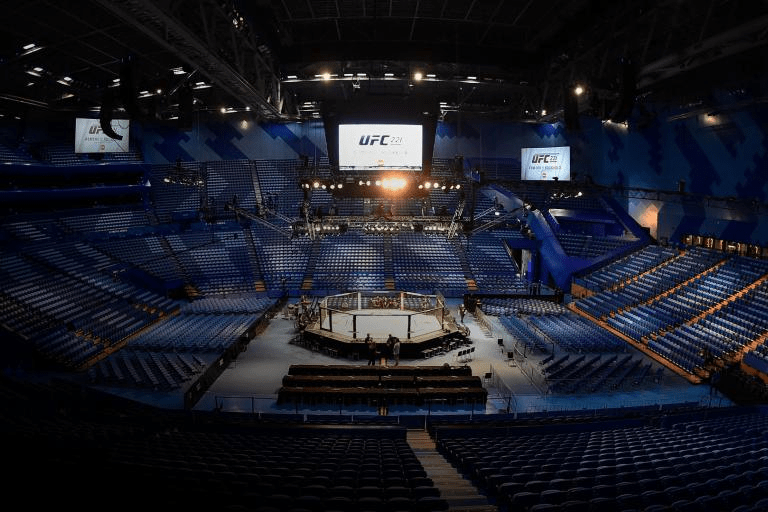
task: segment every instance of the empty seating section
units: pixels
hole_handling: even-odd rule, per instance
[[[39,241],[51,239],[51,235],[48,230],[45,222],[32,219],[19,219],[3,223],[2,228],[5,233],[11,238],[26,241]]]
[[[296,289],[300,287],[308,265],[312,241],[307,238],[300,238],[291,240],[270,229],[253,225],[251,229],[253,234],[253,241],[256,248],[256,257],[268,289],[273,290]]]
[[[2,133],[0,141],[0,162],[7,163],[19,163],[34,162],[35,160],[29,152],[23,143],[16,142],[17,137],[16,137],[11,133]],[[6,183],[7,186],[12,187],[14,183]]]
[[[432,293],[436,290],[445,290],[460,291],[459,295],[467,289],[466,281],[459,258],[452,243],[443,236],[438,236],[415,233],[401,233],[392,237],[392,253],[395,283],[395,288],[421,292]]]
[[[166,181],[166,179],[175,169],[175,165],[157,165],[152,167],[150,175],[151,191],[151,196],[153,203],[153,210],[160,222],[165,223],[174,221],[179,215],[197,217],[204,199],[199,188],[193,185],[177,182]]]
[[[225,228],[217,231],[189,231],[167,236],[166,239],[185,274],[203,294],[222,294],[253,291],[256,278],[251,263],[245,238],[242,230],[230,230]]]
[[[473,235],[467,239],[466,250],[467,260],[478,289],[485,291],[495,291],[509,293],[523,294],[528,292],[528,283],[520,275],[519,270],[507,251],[504,241],[522,236],[519,231],[503,230],[489,232],[482,232]]]
[[[46,244],[27,249],[27,255],[6,254],[2,260],[0,294],[3,305],[3,323],[13,332],[31,341],[36,350],[51,360],[68,367],[76,368],[86,364],[112,346],[151,324],[177,307],[173,302],[120,281],[101,271],[104,266],[103,255],[79,242],[60,243],[53,245]]]
[[[271,210],[281,212],[287,215],[297,216],[303,200],[303,193],[299,186],[297,166],[296,160],[253,160],[258,178],[258,186],[261,193],[262,203]]]
[[[104,153],[98,155],[100,160],[98,163],[89,154],[75,153],[73,146],[68,144],[49,144],[40,147],[40,154],[43,161],[55,166],[92,165],[106,161],[112,161],[124,163],[143,163],[143,158],[140,151],[131,146],[127,152]]]
[[[252,170],[252,164],[250,160],[223,160],[204,162],[204,167],[206,179],[206,196],[222,207],[227,203],[234,204],[236,196],[237,206],[248,210],[253,211],[258,203],[255,192]]]
[[[758,266],[760,262],[740,257],[733,257],[720,266],[688,283],[678,287],[672,293],[653,299],[649,303],[636,307],[630,307],[623,311],[617,313],[607,322],[623,331],[632,331],[632,337],[638,340],[663,329],[668,330],[705,312],[755,281],[764,273],[765,264]],[[624,327],[630,323],[632,327]]]
[[[547,300],[528,298],[514,298],[488,297],[483,299],[481,309],[486,314],[496,316],[502,316],[522,314],[537,315],[560,314],[568,310],[562,304]]]
[[[181,313],[190,314],[221,314],[225,313],[259,315],[264,313],[275,305],[275,299],[270,298],[259,295],[245,295],[227,296],[220,296],[202,297],[181,306]]]
[[[203,353],[222,353],[238,341],[255,321],[256,317],[252,314],[221,313],[217,314],[189,314],[185,313],[169,317],[163,321],[155,324],[130,340],[129,347],[135,350],[180,352]]]
[[[744,364],[764,374],[768,374],[768,344],[765,343],[761,343],[754,349],[746,353],[743,359]]]
[[[633,280],[632,274],[614,270],[601,274],[597,271],[582,280],[593,288],[603,290],[594,295],[576,300],[575,305],[636,341],[646,343],[648,348],[671,363],[691,374],[698,373],[714,362],[721,365],[740,358],[746,347],[766,333],[766,282],[761,280],[768,274],[768,262],[696,247],[669,259],[667,252],[660,251],[648,258],[649,247],[626,259],[634,272],[646,272]],[[623,285],[611,290],[606,289],[610,276]],[[596,280],[591,279],[596,275],[603,276]]]
[[[648,245],[626,256],[606,265],[583,276],[574,276],[574,283],[593,291],[601,291],[622,284],[628,280],[645,272],[676,256],[678,251],[672,248],[654,245]]]
[[[547,353],[551,352],[551,342],[536,332],[533,328],[523,317],[512,315],[499,316],[500,323],[515,343],[524,345],[527,349],[536,349],[542,352]]]
[[[467,158],[467,164],[474,168],[483,169],[486,179],[516,180],[520,180],[521,170],[519,159],[509,158]],[[445,162],[445,168],[450,170],[451,161]],[[435,166],[439,159],[434,159],[433,168],[433,176]]]
[[[275,303],[274,299],[255,295],[245,295],[236,297],[213,296],[201,298],[184,305],[180,315],[168,317],[137,334],[124,349],[100,361],[88,370],[92,384],[117,386],[148,387],[152,389],[176,389],[183,386],[203,371],[209,359],[217,357],[228,350],[242,338],[257,319],[265,314]]]
[[[163,236],[148,234],[140,237],[110,240],[93,241],[94,247],[108,255],[116,262],[128,263],[141,269],[151,275],[169,281],[181,279],[180,270],[164,246]]]
[[[609,253],[635,242],[637,240],[617,237],[603,237],[571,233],[565,233],[561,232],[556,235],[559,242],[565,253],[569,256],[589,259],[593,259]]]
[[[561,314],[536,316],[532,315],[528,317],[529,322],[541,331],[550,339],[556,342],[561,349],[570,352],[618,352],[627,350],[627,344],[620,338],[590,321],[574,313],[569,312]]]
[[[138,350],[128,347],[99,361],[88,369],[89,382],[93,385],[100,386],[121,387],[125,386],[134,388],[164,391],[179,389],[202,373],[206,366],[205,362],[199,356],[188,353],[145,351]]]
[[[613,291],[606,291],[575,301],[578,307],[596,317],[606,317],[626,307],[631,307],[656,297],[668,291],[691,278],[709,269],[724,258],[724,254],[693,246],[684,253],[664,263],[653,268],[636,279]]]
[[[384,240],[383,236],[361,234],[357,232],[349,232],[335,236],[326,237],[320,240],[319,251],[312,273],[313,288],[318,289],[343,291],[354,290],[381,290],[385,289],[386,268],[384,256]]]
[[[394,425],[318,425],[287,422],[255,426],[246,431],[173,431],[155,438],[126,438],[110,445],[108,460],[115,477],[138,489],[157,489],[155,504],[171,504],[186,507],[232,507],[250,510],[310,510],[314,511],[397,510],[428,511],[449,509],[447,503],[406,440],[406,427]]]
[[[763,412],[742,413],[738,411],[715,419],[701,420],[691,416],[667,417],[662,426],[652,426],[653,418],[584,421],[574,417],[561,424],[543,421],[500,420],[489,424],[478,423],[471,429],[468,424],[435,423],[429,427],[440,452],[468,478],[493,499],[500,510],[559,510],[615,511],[620,510],[757,510],[751,506],[768,496],[766,416]]]
[[[142,210],[121,209],[121,210],[106,209],[105,211],[97,213],[89,212],[84,212],[80,214],[70,214],[59,217],[59,222],[65,226],[67,230],[77,233],[88,235],[95,233],[126,233],[130,228],[147,226],[149,222],[146,212]]]

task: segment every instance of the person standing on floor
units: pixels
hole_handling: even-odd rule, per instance
[[[466,309],[463,303],[459,305],[459,308],[460,320],[463,325],[464,322],[464,318],[466,311]]]
[[[368,351],[368,365],[372,365],[375,366],[377,353],[377,349],[376,344],[369,332],[365,339],[367,345]]]
[[[394,366],[398,366],[399,362],[400,354],[400,349],[401,347],[399,338],[396,337],[394,341],[393,347],[392,350],[394,361]]]

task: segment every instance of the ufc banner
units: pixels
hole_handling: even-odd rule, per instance
[[[128,152],[129,148],[129,134],[130,120],[126,119],[115,119],[111,120],[111,126],[115,133],[122,136],[122,140],[114,139],[103,132],[99,119],[76,118],[75,137],[75,153],[115,153]]]
[[[526,180],[551,181],[555,179],[559,181],[570,181],[570,146],[562,147],[534,148],[522,148],[521,153],[521,179]]]

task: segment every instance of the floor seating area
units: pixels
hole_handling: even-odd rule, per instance
[[[445,422],[431,426],[430,431],[441,453],[468,478],[493,499],[500,510],[507,512],[518,511],[678,511],[711,510],[741,512],[763,510],[768,503],[768,441],[765,436],[766,413],[758,408],[735,408],[729,411],[669,414],[659,421],[659,417],[607,420],[575,418],[558,424],[542,420],[538,425],[512,419],[487,425],[471,422],[455,425]]]
[[[291,365],[278,392],[278,404],[328,404],[341,403],[345,405],[360,404],[373,406],[392,405],[424,405],[438,400],[450,404],[463,403],[485,404],[487,393],[479,376],[473,376],[468,366],[361,366]]]
[[[591,352],[620,352],[628,350],[626,342],[617,336],[592,322],[572,312],[564,312],[560,314],[542,315],[531,315],[527,317],[532,325],[548,338],[553,341],[563,350],[576,353]]]
[[[482,300],[481,310],[487,315],[500,316],[504,316],[521,314],[532,315],[548,315],[553,314],[558,315],[567,311],[567,308],[560,303],[548,300],[529,298],[515,298],[487,297]]]

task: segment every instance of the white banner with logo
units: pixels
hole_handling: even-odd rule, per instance
[[[521,180],[551,181],[555,180],[560,181],[570,181],[570,146],[562,147],[534,148],[522,148],[521,163]]]
[[[386,124],[340,124],[339,129],[339,170],[410,169],[408,170],[422,170],[422,125]]]
[[[75,137],[75,153],[120,153],[129,151],[129,133],[130,121],[127,119],[115,119],[111,120],[111,127],[115,134],[122,136],[121,140],[114,139],[103,132],[99,119],[76,118]]]

